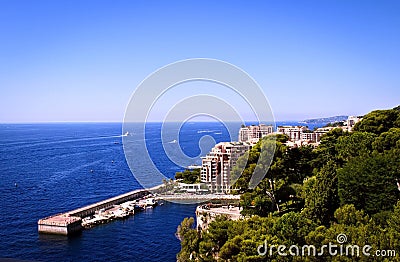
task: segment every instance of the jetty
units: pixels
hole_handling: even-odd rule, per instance
[[[213,200],[225,200],[230,201],[234,200],[238,201],[241,197],[238,195],[214,194],[172,193],[167,192],[163,193],[163,189],[164,185],[159,185],[152,188],[146,189],[139,189],[117,196],[92,204],[70,211],[49,216],[38,220],[38,232],[41,233],[65,235],[75,234],[81,232],[84,227],[89,227],[94,224],[104,223],[110,220],[107,216],[101,214],[108,213],[114,213],[114,216],[119,217],[125,217],[125,215],[120,208],[131,201],[139,200],[156,193],[156,195],[153,200],[179,201],[193,201],[193,203],[201,202],[205,202]],[[154,206],[158,202],[146,203],[146,200],[142,205]],[[119,207],[115,206],[122,205]],[[141,202],[139,201],[139,206]]]
[[[63,213],[56,214],[45,218],[38,220],[38,229],[39,233],[57,234],[64,235],[69,235],[74,234],[80,232],[83,228],[82,223],[82,219],[86,217],[90,216],[102,209],[108,209],[125,202],[134,200],[139,199],[151,194],[152,190],[156,189],[157,187],[149,189],[142,189],[136,190],[117,196],[92,204],[70,211]]]

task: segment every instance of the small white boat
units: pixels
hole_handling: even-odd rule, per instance
[[[191,170],[196,169],[201,169],[202,167],[202,166],[194,164],[192,165],[190,165],[186,168]]]
[[[130,214],[128,213],[120,208],[121,209],[118,209],[115,211],[113,213],[116,218],[124,218],[128,216]]]
[[[156,198],[147,198],[146,201],[146,205],[149,206],[153,206],[157,204],[156,200],[154,199]]]

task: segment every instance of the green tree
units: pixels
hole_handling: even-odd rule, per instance
[[[219,255],[220,258],[224,260],[228,260],[235,257],[236,256],[240,253],[241,249],[241,243],[243,240],[241,236],[236,236],[232,239],[227,241],[221,248]]]
[[[344,123],[343,121],[337,121],[339,122],[334,122],[326,124],[325,127],[341,127],[345,124]]]
[[[393,248],[399,252],[400,252],[400,201],[398,201],[394,208],[394,211],[388,219],[387,224],[388,222],[388,232],[390,244],[390,247]]]
[[[329,160],[335,161],[340,166],[340,162],[338,158],[337,144],[340,137],[348,135],[348,133],[343,131],[341,128],[335,128],[330,131],[322,136],[320,142],[319,146],[314,150],[315,156],[312,161],[312,165],[315,169],[317,171],[323,167]]]
[[[312,174],[312,169],[311,162],[315,155],[311,146],[301,146],[303,147],[288,148],[283,156],[283,169],[282,171],[284,175],[283,178],[286,180],[287,184],[298,183],[302,183],[304,179]]]
[[[394,148],[400,149],[400,128],[392,128],[385,132],[381,133],[379,137],[376,138],[372,145],[373,149],[380,153],[382,153],[385,151],[390,150]]]
[[[389,110],[376,110],[371,112],[364,116],[362,120],[355,125],[353,129],[354,131],[369,132],[374,133],[379,135],[380,134],[387,131],[391,128],[395,127],[399,127],[396,122],[400,116],[400,111],[393,109]]]
[[[348,135],[339,137],[336,146],[337,155],[338,159],[343,161],[347,161],[353,157],[369,155],[372,151],[372,144],[377,136],[375,134],[366,132],[353,132]]]
[[[353,133],[345,132],[341,129],[333,129],[322,137],[321,144],[314,150],[306,147],[290,149],[283,144],[288,137],[282,136],[267,137],[261,140],[243,157],[237,161],[237,171],[238,179],[235,184],[242,192],[240,203],[243,208],[243,214],[248,215],[245,220],[232,221],[220,216],[210,223],[207,231],[197,232],[188,221],[182,224],[178,235],[182,241],[182,248],[177,261],[247,261],[371,261],[371,257],[356,257],[334,256],[288,258],[276,255],[266,257],[258,255],[257,247],[265,241],[270,245],[297,245],[312,244],[318,247],[324,244],[336,243],[338,234],[347,234],[347,243],[360,246],[372,245],[374,249],[395,249],[400,255],[400,193],[397,185],[400,181],[400,150],[399,145],[400,107],[393,110],[385,110],[371,112],[358,124]],[[254,188],[252,187],[251,178],[254,174],[266,177]],[[293,199],[300,200],[297,209],[288,207]],[[399,256],[393,259],[388,257],[386,261],[399,261]],[[280,211],[276,212],[278,202],[283,203],[280,207]],[[275,154],[271,154],[271,149],[275,149]],[[304,200],[304,209],[300,210]]]
[[[229,227],[232,223],[231,219],[230,221],[226,216],[217,216],[213,222],[209,225],[208,230],[208,238],[214,243],[216,248],[215,250],[218,251],[225,243],[228,239],[228,229]]]
[[[285,214],[277,220],[273,227],[273,232],[281,239],[286,243],[291,244],[297,244],[301,245],[306,244],[306,237],[310,231],[314,230],[315,225],[312,221],[301,214],[296,212],[290,212]]]
[[[358,209],[363,209],[370,214],[374,214],[386,210],[391,210],[393,206],[397,201],[399,196],[399,191],[396,184],[397,180],[400,176],[399,172],[400,168],[400,160],[399,155],[392,152],[388,152],[384,154],[376,154],[369,156],[356,157],[352,159],[342,168],[338,170],[338,192],[341,204],[353,204]]]
[[[253,192],[247,192],[241,196],[240,204],[243,209],[241,213],[242,215],[249,216],[256,215],[263,216],[267,216],[269,213],[274,211],[274,205],[270,197],[263,193]]]
[[[177,230],[176,234],[177,238],[181,241],[181,250],[177,255],[177,260],[182,262],[190,260],[190,257],[194,254],[198,253],[199,247],[199,241],[200,241],[198,233],[196,229],[194,229],[194,218],[192,217],[190,218],[185,218],[178,227]]]
[[[324,225],[328,225],[333,218],[335,210],[339,207],[338,188],[338,183],[336,169],[337,167],[334,161],[330,160],[318,173],[313,179],[307,182],[306,190],[304,215],[309,218],[318,223]]]
[[[334,215],[338,224],[340,224],[350,226],[356,226],[361,224],[365,224],[368,222],[369,218],[362,210],[357,210],[354,205],[350,204],[352,205],[345,205],[335,211]]]
[[[275,136],[269,136],[262,139],[246,154],[238,159],[236,166],[232,169],[232,178],[237,179],[232,188],[236,188],[241,193],[256,190],[258,194],[264,195],[262,198],[260,195],[261,202],[265,202],[266,197],[270,199],[274,207],[275,205],[277,210],[279,207],[275,195],[275,182],[283,177],[284,177],[283,172],[284,167],[283,162],[283,157],[287,149],[285,145],[279,142]],[[286,136],[279,136],[280,140],[286,139]],[[262,212],[266,211],[264,208]]]
[[[182,172],[176,172],[175,177],[176,180],[181,179],[182,183],[192,184],[195,183],[199,183],[200,181],[200,169],[189,170],[187,169]]]

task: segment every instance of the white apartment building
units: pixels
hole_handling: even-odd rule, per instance
[[[254,143],[258,142],[259,139],[264,137],[268,135],[269,134],[273,133],[273,126],[271,125],[259,124],[261,125],[253,125],[242,127],[240,128],[239,133],[239,142],[249,142]]]
[[[230,177],[232,169],[236,163],[237,159],[251,149],[251,144],[247,142],[222,142],[217,144],[212,148],[211,152],[204,157],[202,157],[201,182],[205,183],[208,185],[210,192],[224,192],[226,193],[230,191]]]
[[[301,140],[303,132],[307,131],[309,129],[305,126],[278,126],[277,130],[277,134],[284,134],[288,136],[290,141],[291,140],[294,141]]]
[[[305,132],[307,133],[302,133],[301,135],[301,139],[302,141],[312,143],[316,143],[320,141],[320,138],[322,134],[321,133],[311,132]]]
[[[362,119],[362,117],[354,116],[349,116],[346,122],[347,124],[347,131],[350,132],[351,132],[355,124],[361,121]]]
[[[323,135],[332,130],[336,128],[340,128],[345,131],[352,132],[354,125],[362,120],[362,117],[353,116],[349,116],[347,120],[343,122],[343,126],[333,127],[322,127],[311,133],[312,132],[306,132],[301,134],[301,140],[305,142],[315,143],[319,143],[321,139],[322,135]]]

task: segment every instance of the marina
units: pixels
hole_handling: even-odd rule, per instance
[[[67,212],[54,215],[38,220],[38,232],[41,233],[67,235],[75,234],[80,232],[84,229],[93,227],[100,224],[104,224],[117,219],[123,219],[135,214],[148,208],[153,208],[159,204],[162,205],[164,201],[175,201],[179,202],[183,201],[205,202],[213,200],[234,200],[239,201],[240,195],[214,194],[194,194],[190,193],[176,194],[155,194],[164,186],[160,185],[149,189],[142,189],[136,190],[117,196],[89,205]]]
[[[41,233],[67,235],[75,234],[80,232],[85,228],[89,228],[99,224],[103,224],[116,219],[122,219],[135,214],[135,212],[143,210],[147,208],[154,208],[158,203],[152,195],[150,191],[156,188],[153,188],[148,190],[144,189],[135,190],[124,194],[89,205],[67,212],[54,215],[38,220],[38,232]]]

